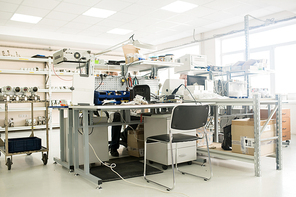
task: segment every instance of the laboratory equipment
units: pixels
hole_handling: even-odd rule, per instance
[[[204,69],[205,71],[207,68],[207,57],[204,55],[197,55],[187,54],[181,57],[176,60],[177,63],[183,63],[183,65],[178,67],[175,67],[174,69],[175,73],[179,73],[192,71]]]

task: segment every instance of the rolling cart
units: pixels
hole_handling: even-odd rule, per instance
[[[5,155],[5,159],[8,170],[11,170],[11,167],[13,163],[12,160],[12,156],[15,155],[21,154],[25,154],[29,155],[33,153],[41,152],[42,156],[41,160],[42,160],[44,165],[46,165],[48,160],[49,145],[48,130],[48,108],[49,104],[48,101],[33,100],[30,100],[26,101],[1,101],[0,103],[4,103],[5,105],[5,124],[4,122],[5,129],[5,133],[4,142],[0,135],[0,155],[1,157],[1,152]],[[13,104],[11,103],[29,103],[31,106],[31,117],[32,121],[31,130],[31,134],[29,137],[17,138],[13,138],[9,139],[8,136],[8,129],[9,131],[8,122],[8,114],[9,110],[8,108],[9,104]],[[35,127],[33,123],[34,118],[33,114],[34,110],[34,104],[37,103],[45,103],[45,118],[46,140],[46,147],[42,147],[41,139],[34,136],[34,131]]]

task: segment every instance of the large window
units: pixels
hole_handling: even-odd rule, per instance
[[[250,32],[250,59],[267,59],[268,65],[268,69],[274,70],[274,74],[260,76],[250,76],[250,88],[269,88],[271,93],[272,94],[279,93],[284,94],[296,92],[293,88],[293,86],[296,82],[296,78],[293,77],[296,66],[295,60],[296,42],[296,21],[293,21],[288,24],[283,24],[270,26],[269,29],[258,29]],[[221,39],[221,65],[226,65],[233,64],[240,60],[245,60],[244,53],[245,55],[245,48],[244,35],[240,34],[235,36]],[[290,83],[287,83],[288,79]]]

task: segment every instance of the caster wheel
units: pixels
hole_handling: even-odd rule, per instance
[[[42,160],[45,166],[46,164],[47,166],[48,158],[48,157],[46,153],[45,152],[42,156]]]
[[[208,181],[208,179],[204,179],[204,181]]]
[[[57,164],[57,162],[52,163],[55,164]]]
[[[149,164],[153,164],[154,162],[150,160],[149,159]]]
[[[75,174],[75,176],[79,176],[79,174]]]
[[[28,156],[32,154],[33,153],[27,153]]]
[[[170,191],[170,189],[165,189],[168,191]]]
[[[168,168],[168,166],[166,165],[162,165],[162,169],[165,170],[169,169]]]
[[[97,186],[96,189],[102,189],[102,186]]]
[[[186,173],[182,172],[183,175],[186,175],[184,174]]]
[[[146,180],[148,184],[150,181]]]
[[[69,172],[70,173],[74,172],[74,170],[70,169]]]
[[[11,160],[11,158],[7,158],[7,160],[6,164],[8,168],[8,170],[11,170],[11,165],[13,164]]]
[[[189,165],[192,165],[192,161],[190,161],[186,163]]]

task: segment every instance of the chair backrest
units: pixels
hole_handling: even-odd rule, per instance
[[[207,105],[179,105],[175,107],[174,108],[172,112],[171,125],[172,130],[173,129],[184,130],[196,129],[205,126],[206,123],[208,118],[209,110],[209,106]]]

